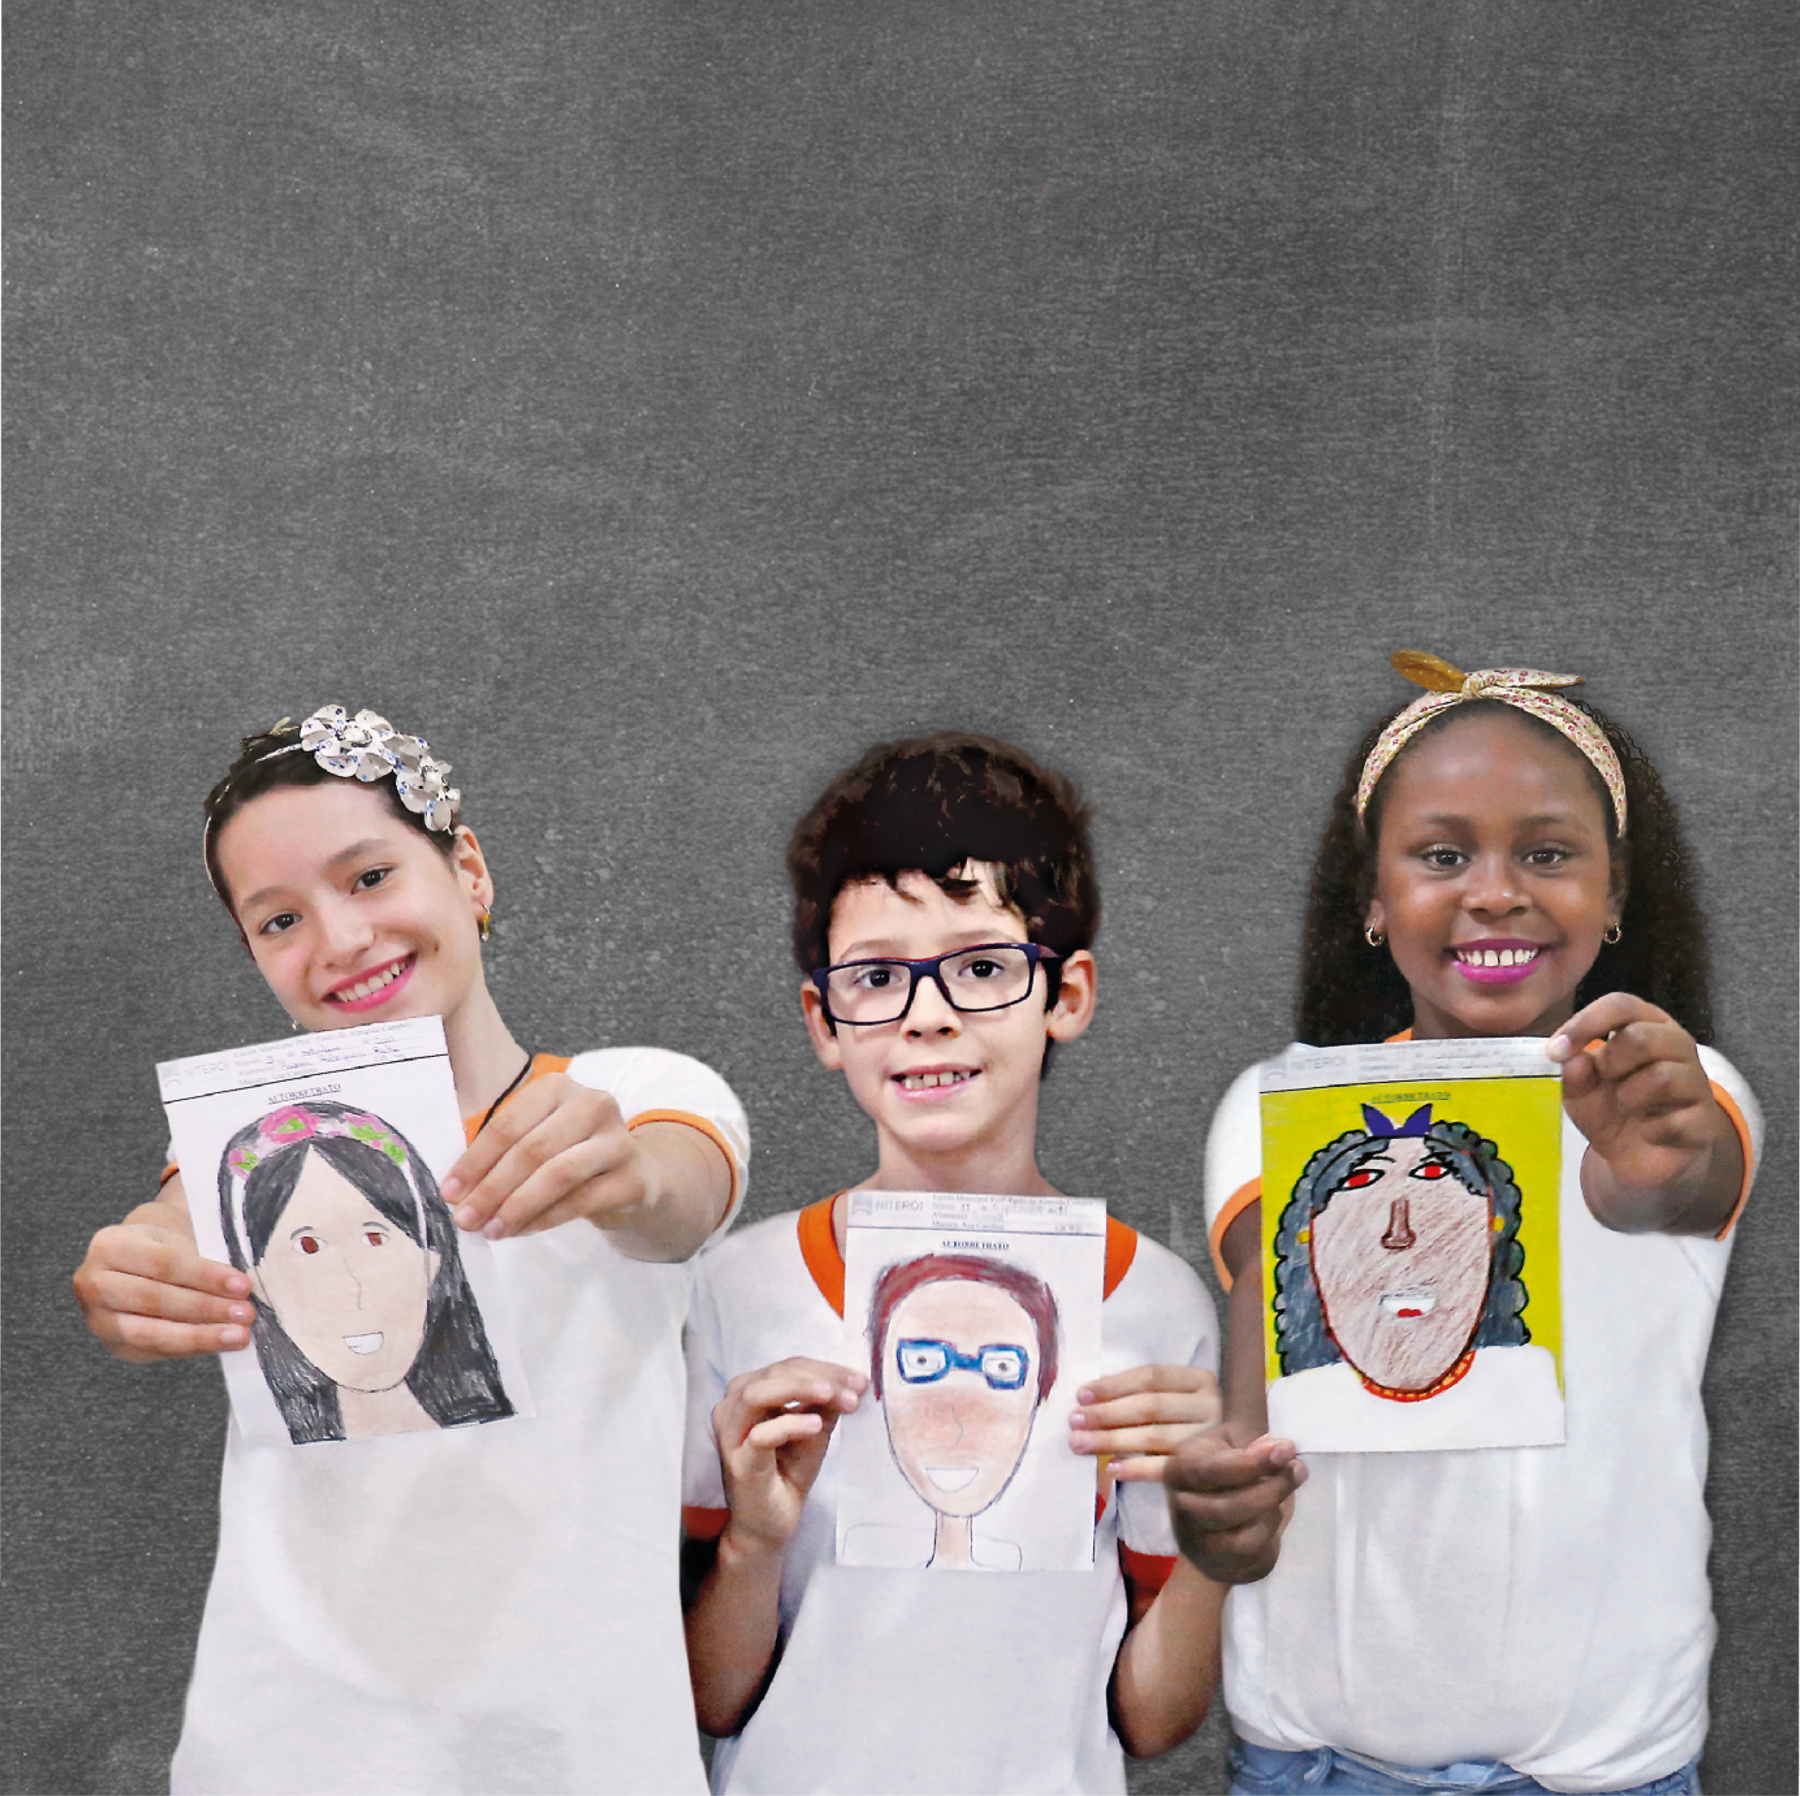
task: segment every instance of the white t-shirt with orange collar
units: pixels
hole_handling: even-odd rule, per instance
[[[1561,1212],[1566,1446],[1430,1452],[1313,1453],[1273,1573],[1232,1591],[1225,1610],[1224,1690],[1235,1727],[1251,1743],[1293,1751],[1327,1745],[1402,1766],[1442,1766],[1465,1760],[1497,1759],[1559,1791],[1624,1789],[1676,1771],[1699,1753],[1706,1732],[1706,1678],[1714,1631],[1705,1566],[1710,1530],[1704,1503],[1707,1437],[1699,1387],[1730,1248],[1730,1224],[1718,1239],[1668,1234],[1626,1235],[1600,1226],[1586,1206],[1579,1179],[1586,1140],[1564,1114]],[[1206,1158],[1206,1207],[1215,1251],[1232,1219],[1261,1193],[1258,1067],[1235,1081],[1215,1114]],[[1725,1058],[1702,1046],[1700,1058],[1744,1145],[1747,1195],[1762,1139],[1761,1111]]]
[[[481,1426],[288,1448],[247,1447],[233,1426],[226,1443],[217,1558],[170,1783],[177,1796],[320,1796],[324,1793],[671,1792],[703,1790],[678,1598],[680,1442],[684,1376],[680,1339],[692,1267],[629,1260],[595,1227],[581,1220],[494,1246],[538,1413]],[[532,1077],[557,1069],[614,1097],[629,1125],[676,1120],[703,1131],[725,1152],[733,1170],[732,1210],[741,1202],[749,1151],[745,1115],[727,1084],[698,1061],[659,1049],[626,1048],[534,1061]]]
[[[858,1792],[1099,1792],[1125,1789],[1121,1748],[1108,1722],[1107,1691],[1127,1617],[1126,1579],[1158,1589],[1173,1567],[1175,1548],[1161,1484],[1111,1485],[1098,1519],[1094,1570],[960,1576],[925,1570],[838,1566],[835,1561],[837,1442],[833,1438],[782,1569],[779,1666],[742,1733],[718,1743],[712,1765],[715,1792],[854,1795]],[[691,1533],[716,1537],[728,1519],[711,1413],[732,1377],[795,1355],[842,1362],[844,1269],[827,1200],[742,1230],[701,1256],[688,1337],[689,1393],[685,1517]],[[1113,1220],[1108,1223],[1101,1376],[1147,1363],[1217,1367],[1218,1333],[1212,1300],[1185,1261]]]

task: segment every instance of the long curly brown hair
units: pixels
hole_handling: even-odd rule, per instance
[[[1713,1040],[1710,969],[1705,922],[1697,897],[1698,872],[1656,768],[1626,731],[1595,707],[1569,698],[1603,730],[1619,759],[1626,785],[1628,828],[1623,839],[1615,837],[1610,804],[1606,804],[1609,836],[1628,883],[1618,943],[1604,945],[1576,992],[1576,1008],[1609,991],[1627,991],[1666,1011],[1701,1043]],[[1318,1047],[1381,1040],[1412,1023],[1411,991],[1389,953],[1369,948],[1362,931],[1373,891],[1383,789],[1393,768],[1376,787],[1363,821],[1356,816],[1355,797],[1362,767],[1381,733],[1404,706],[1397,706],[1369,728],[1347,761],[1319,847],[1309,888],[1296,1016],[1296,1037]],[[1498,700],[1477,700],[1439,712],[1412,737],[1401,757],[1445,723]],[[1566,740],[1548,725],[1511,707],[1502,707],[1559,742]]]

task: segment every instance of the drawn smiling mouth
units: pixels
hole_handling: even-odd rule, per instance
[[[379,1351],[384,1339],[384,1334],[379,1331],[370,1333],[343,1336],[345,1344],[351,1351],[360,1355],[369,1355]]]
[[[964,1489],[974,1481],[978,1474],[978,1468],[970,1466],[938,1467],[926,1466],[925,1473],[934,1486],[948,1494]]]
[[[1385,1292],[1380,1299],[1380,1307],[1386,1315],[1402,1318],[1420,1318],[1428,1315],[1436,1308],[1437,1298],[1435,1293],[1428,1291]]]

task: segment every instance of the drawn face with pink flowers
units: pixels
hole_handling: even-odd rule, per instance
[[[293,1344],[318,1371],[343,1388],[368,1392],[391,1390],[409,1375],[423,1345],[440,1254],[430,1246],[425,1199],[404,1143],[378,1116],[292,1104],[274,1111],[236,1138],[228,1150],[222,1185],[228,1243],[250,1273],[258,1294]]]

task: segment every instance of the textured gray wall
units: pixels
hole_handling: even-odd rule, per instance
[[[1578,671],[1660,760],[1700,848],[1721,973],[1721,1038],[1770,1108],[1769,1167],[1743,1228],[1711,1364],[1719,1642],[1709,1791],[1793,1790],[1794,1289],[1792,387],[1777,335],[1792,268],[1780,6],[1284,0],[956,6],[703,0],[509,4],[14,0],[10,8],[7,1021],[7,1790],[140,1792],[160,1785],[210,1559],[222,1400],[212,1367],[120,1368],[84,1335],[65,1282],[89,1233],[146,1192],[164,1141],[150,1063],[283,1028],[202,880],[196,807],[243,731],[331,700],[380,708],[451,758],[500,880],[493,980],[514,1028],[544,1049],[644,1039],[705,1056],[746,1098],[758,1139],[753,1213],[816,1197],[868,1167],[862,1122],[805,1050],[786,953],[781,841],[823,778],[880,734],[957,723],[1010,735],[1084,776],[1097,803],[1105,901],[1100,1022],[1056,1070],[1043,1147],[1048,1170],[1199,1260],[1198,1163],[1209,1108],[1237,1067],[1285,1041],[1300,889],[1337,765],[1365,718],[1398,695],[1389,647]],[[1214,1725],[1133,1788],[1222,1790]]]

